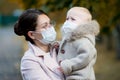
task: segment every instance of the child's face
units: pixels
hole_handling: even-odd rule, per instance
[[[67,14],[66,21],[72,22],[78,25],[84,24],[88,22],[89,18],[87,13],[86,12],[75,9],[70,9],[72,10],[69,10]]]

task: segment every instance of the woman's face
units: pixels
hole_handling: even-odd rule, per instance
[[[44,14],[40,15],[39,14],[37,21],[36,31],[40,31],[39,32],[43,30],[48,28],[49,26],[50,28],[51,23],[50,25],[50,20],[48,16]]]
[[[38,39],[42,39],[42,35],[39,33],[44,30],[45,30],[49,27],[51,27],[50,19],[47,15],[43,14],[41,15],[39,15],[37,19],[37,24],[35,32],[36,32],[35,35],[36,38]]]

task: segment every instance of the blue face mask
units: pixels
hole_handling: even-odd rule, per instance
[[[47,28],[46,30],[41,31],[41,36],[42,34],[43,39],[39,39],[40,42],[46,45],[47,45],[53,42],[54,40],[55,42],[56,36],[56,32],[54,28],[55,27],[49,27],[51,28]]]

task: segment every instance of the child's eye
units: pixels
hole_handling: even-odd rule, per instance
[[[73,18],[70,19],[73,21],[75,21],[75,19]]]
[[[69,18],[66,18],[66,20],[69,20]]]

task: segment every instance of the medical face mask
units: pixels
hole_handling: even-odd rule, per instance
[[[68,34],[72,34],[70,33],[73,32],[78,26],[78,25],[72,22],[70,22],[66,21],[63,25],[61,29],[62,33],[63,36]]]
[[[56,32],[54,28],[55,27],[49,27],[51,28],[47,28],[46,30],[41,31],[41,34],[43,38],[42,39],[38,39],[40,42],[46,45],[47,45],[53,42],[54,40],[55,42],[56,36]]]

